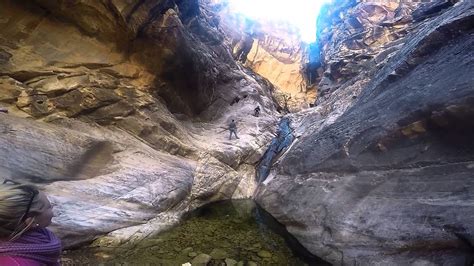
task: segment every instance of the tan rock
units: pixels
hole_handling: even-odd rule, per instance
[[[272,257],[272,255],[269,251],[265,250],[261,250],[259,251],[258,251],[257,255],[262,258],[268,258]]]
[[[44,77],[41,79],[37,79],[32,82],[26,82],[27,85],[33,88],[37,89],[37,91],[44,93],[48,95],[57,95],[75,89],[85,86],[89,85],[89,77],[83,74],[77,75],[78,74],[68,77],[50,76]]]
[[[1,77],[0,78],[0,102],[7,103],[12,103],[16,102],[21,93],[25,90],[25,86],[23,85],[19,82],[9,77],[3,76]]]
[[[113,103],[117,102],[121,99],[111,90],[94,87],[84,87],[79,89],[71,91],[62,95],[51,100],[55,107],[59,109],[64,110],[68,113],[68,116],[76,116],[82,112],[96,109],[103,106],[109,105]]]
[[[424,121],[417,121],[401,129],[402,134],[408,137],[414,137],[422,133],[424,133],[426,132],[425,123]]]
[[[139,77],[142,70],[139,66],[128,63],[124,63],[116,65],[115,65],[111,67],[108,67],[100,69],[100,71],[111,75],[118,78],[132,78],[134,79]]]

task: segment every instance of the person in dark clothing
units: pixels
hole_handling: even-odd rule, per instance
[[[229,138],[230,141],[232,137],[232,133],[234,133],[234,134],[237,140],[238,139],[240,138],[237,135],[236,130],[237,132],[237,127],[235,122],[233,119],[229,125],[229,129],[230,133]]]
[[[260,112],[260,108],[258,105],[254,110],[254,116],[259,117]]]

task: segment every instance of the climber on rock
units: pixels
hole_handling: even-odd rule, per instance
[[[258,105],[254,110],[254,116],[259,117],[260,112],[260,108]]]
[[[229,125],[229,129],[230,133],[229,138],[230,141],[232,137],[232,133],[234,133],[234,134],[237,140],[238,139],[240,138],[238,137],[236,132],[237,130],[237,126],[233,118]]]

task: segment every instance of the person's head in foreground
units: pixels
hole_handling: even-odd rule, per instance
[[[46,195],[33,186],[29,185],[14,183],[11,181],[7,180],[0,185],[0,265],[59,265],[58,261],[61,251],[61,242],[46,227],[50,225],[53,216],[52,207]]]

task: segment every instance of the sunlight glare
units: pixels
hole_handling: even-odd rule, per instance
[[[331,3],[333,0],[295,0],[291,1],[283,0],[229,0],[230,7],[233,12],[239,13],[254,20],[264,19],[274,21],[283,21],[293,25],[299,30],[302,40],[308,43],[314,42],[316,38],[316,22],[321,6],[326,3]]]

